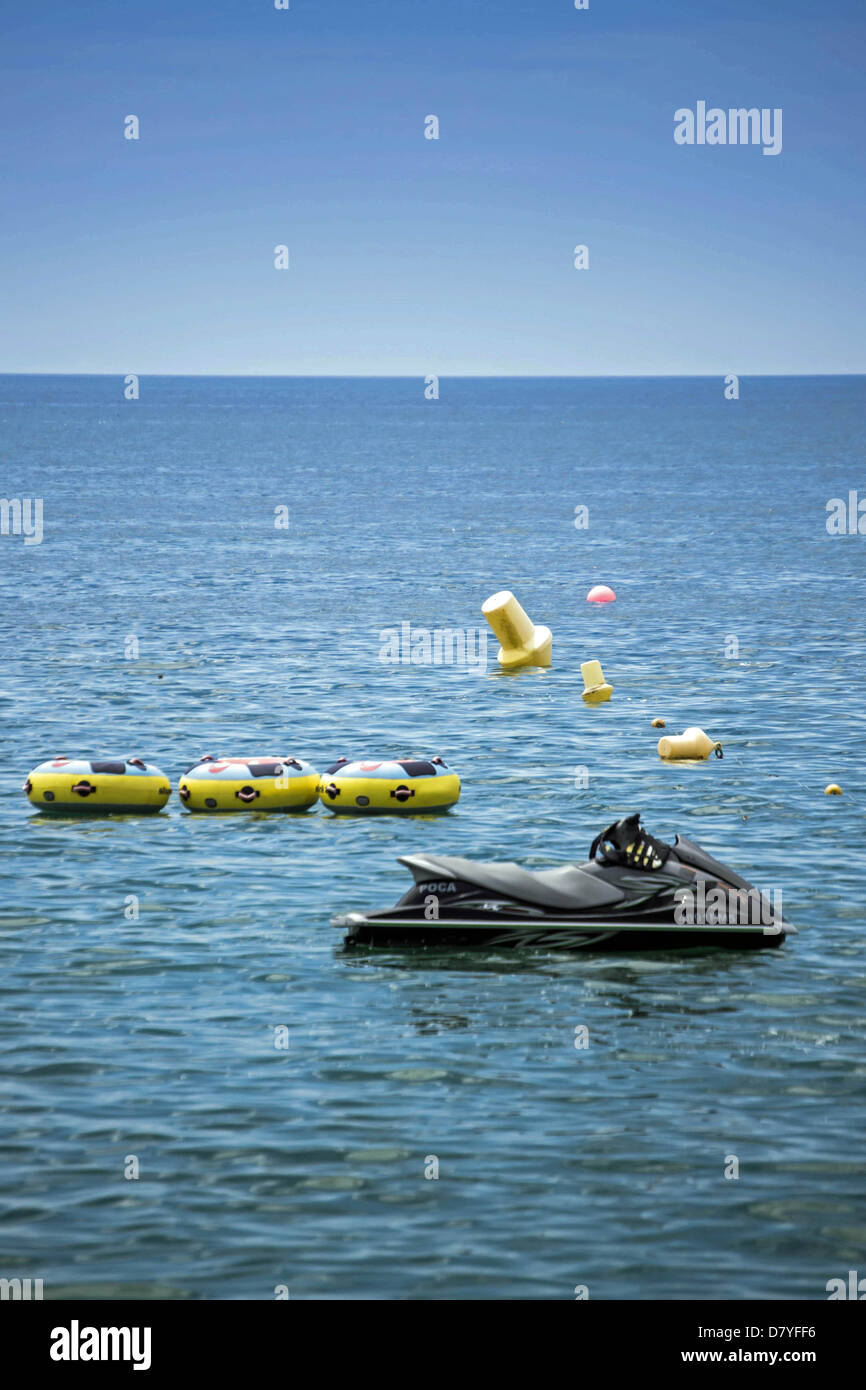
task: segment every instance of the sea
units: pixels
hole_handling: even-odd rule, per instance
[[[866,623],[866,378],[720,378],[447,379],[350,378],[0,377],[0,490],[10,506],[0,543],[0,1277],[42,1279],[45,1299],[610,1300],[827,1299],[827,1281],[866,1269],[866,891]],[[543,950],[347,949],[332,915],[393,904],[411,882],[397,856],[422,851],[547,867],[584,859],[597,832],[633,810],[665,841],[681,831],[781,901],[800,931],[777,950],[602,953]],[[322,770],[338,759],[441,755],[463,780],[458,806],[443,815],[187,814],[176,794],[177,777],[202,755],[303,757]],[[88,759],[142,757],[159,765],[176,789],[161,815],[53,819],[33,810],[21,789],[33,766],[58,754]],[[553,637],[552,666],[502,672],[480,605],[506,588]],[[424,631],[461,630],[485,662],[394,660],[390,634],[408,624],[424,655]],[[723,758],[662,763],[655,718],[671,733],[697,725],[722,744]],[[580,664],[597,659],[614,691],[609,704],[584,704]],[[615,603],[587,603],[594,584],[612,586]]]

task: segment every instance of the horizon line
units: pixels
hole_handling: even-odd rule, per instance
[[[395,375],[390,373],[220,372],[113,371],[90,372],[62,371],[0,371],[0,377],[88,377],[113,379],[133,375],[139,378],[192,379],[347,380],[375,380],[418,381],[434,375],[439,380],[712,380],[734,375],[739,379],[803,379],[853,377],[866,377],[865,369],[835,372],[747,372],[649,373],[633,372],[611,373],[458,373],[414,373]]]

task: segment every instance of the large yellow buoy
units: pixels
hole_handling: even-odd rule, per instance
[[[711,740],[703,730],[697,727],[687,728],[681,735],[664,736],[658,740],[657,748],[660,758],[667,760],[698,759],[705,760],[714,751],[717,757],[722,757],[722,746],[720,742]]]
[[[322,774],[319,785],[319,793],[323,804],[336,813],[365,813],[398,812],[411,813],[445,810],[457,802],[461,789],[459,776],[450,770],[440,756],[428,759],[418,758],[372,761],[349,761],[342,757]]]
[[[316,802],[319,773],[310,764],[294,757],[276,758],[218,758],[213,755],[206,755],[184,773],[179,780],[178,789],[181,800],[188,810],[197,812],[290,811],[307,809]]]
[[[534,624],[511,591],[500,591],[489,598],[482,604],[482,612],[500,643],[497,659],[503,668],[512,669],[528,665],[551,666],[552,634],[549,628]]]
[[[612,686],[606,682],[599,661],[593,660],[581,664],[581,672],[584,683],[582,698],[587,704],[596,704],[609,701],[613,690]]]
[[[58,814],[82,813],[97,814],[144,814],[158,812],[164,807],[170,796],[170,781],[159,768],[138,758],[123,760],[74,760],[59,756],[38,766],[29,774],[23,788],[30,802],[43,811]]]
[[[833,784],[829,784],[825,789],[825,794],[830,795],[842,795],[842,788],[837,784]]]

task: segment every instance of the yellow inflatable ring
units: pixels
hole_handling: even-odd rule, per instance
[[[125,760],[103,761],[73,760],[60,756],[36,767],[29,775],[23,788],[30,802],[41,810],[56,813],[153,813],[162,810],[170,796],[170,782],[160,769],[137,758]]]
[[[319,774],[310,764],[293,757],[218,758],[207,754],[181,776],[178,787],[180,797],[187,810],[204,812],[281,811],[306,809],[316,803]]]
[[[323,804],[335,813],[366,813],[397,812],[414,813],[447,809],[456,803],[460,794],[460,781],[457,774],[449,770],[440,756],[429,759],[412,758],[381,761],[349,761],[343,757],[324,772],[319,785],[319,793]]]

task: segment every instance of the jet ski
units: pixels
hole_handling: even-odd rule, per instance
[[[638,812],[615,822],[592,841],[588,860],[534,872],[513,862],[490,863],[449,856],[410,854],[398,858],[413,874],[414,884],[393,908],[367,912],[349,912],[333,918],[332,925],[346,930],[346,945],[444,945],[494,948],[510,946],[627,951],[708,946],[741,949],[777,947],[797,929],[781,917],[778,893],[769,898],[694,842],[677,833],[672,846],[644,831]]]

